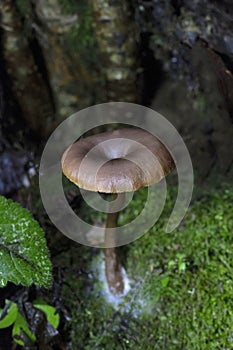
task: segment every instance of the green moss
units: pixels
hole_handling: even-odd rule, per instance
[[[191,350],[230,349],[232,344],[233,302],[232,296],[233,290],[233,238],[232,234],[233,228],[233,194],[230,186],[223,184],[210,191],[196,190],[196,198],[183,222],[176,231],[168,234],[164,232],[164,225],[173,206],[177,190],[172,189],[169,193],[166,207],[158,223],[144,236],[128,246],[124,247],[127,258],[125,266],[131,282],[132,289],[119,306],[114,306],[106,303],[103,297],[102,287],[91,263],[93,255],[98,254],[98,250],[86,248],[86,262],[89,261],[89,279],[86,275],[76,280],[70,274],[68,278],[69,282],[77,292],[80,301],[69,298],[69,307],[72,311],[72,349],[137,349],[148,350],[153,349],[168,350],[186,349]],[[121,214],[121,223],[128,222],[135,216],[135,210],[140,210],[147,194],[145,189],[136,193],[130,209],[126,210]],[[69,293],[68,288],[65,293]]]
[[[217,192],[207,194],[189,210],[188,214],[180,228],[171,234],[166,234],[158,224],[151,230],[150,235],[145,235],[142,239],[131,244],[128,254],[128,272],[135,276],[135,269],[140,272],[141,276],[146,276],[144,280],[143,298],[147,300],[146,312],[142,316],[143,323],[148,331],[143,336],[145,349],[150,349],[148,338],[156,344],[154,349],[228,349],[232,337],[231,326],[233,319],[232,307],[233,303],[231,296],[233,289],[233,258],[231,253],[233,248],[233,239],[232,235],[233,223],[232,213],[233,194],[230,187],[226,186]],[[137,268],[134,264],[137,260]],[[151,331],[156,328],[156,332]]]
[[[207,115],[206,114],[207,104],[207,100],[205,94],[201,93],[200,92],[196,99],[196,106],[195,106],[198,112],[203,116]]]
[[[97,45],[94,33],[93,25],[93,21],[90,8],[87,1],[83,0],[76,1],[74,0],[58,0],[65,14],[72,14],[76,13],[78,16],[78,25],[74,26],[71,32],[65,37],[65,41],[67,42],[68,46],[76,50],[79,55],[80,61],[88,66],[94,63],[96,64],[96,57]]]
[[[29,0],[16,0],[16,3],[22,15],[24,14],[24,15],[28,14],[28,13],[30,10],[30,5]]]
[[[77,1],[73,0],[58,0],[58,2],[62,8],[62,10],[66,13],[73,14],[71,13],[76,12],[77,8]]]

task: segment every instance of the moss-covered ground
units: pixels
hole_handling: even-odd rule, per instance
[[[67,273],[66,284],[63,289],[63,293],[72,317],[71,328],[71,349],[106,349],[179,350],[186,350],[233,349],[233,207],[233,192],[230,183],[222,183],[210,190],[208,186],[204,189],[196,186],[192,203],[185,218],[177,229],[171,233],[165,233],[164,226],[173,207],[176,194],[171,188],[168,194],[166,206],[160,219],[150,231],[139,239],[125,247],[119,248],[128,275],[131,281],[131,290],[118,306],[107,303],[104,298],[101,284],[98,279],[93,262],[97,262],[100,251],[96,249],[74,245],[72,255],[77,261],[72,264],[78,269],[81,264],[86,273]],[[141,207],[146,198],[147,191],[143,190],[138,192],[130,206],[121,216],[120,220],[121,224],[130,221]],[[67,264],[65,256],[63,264]]]

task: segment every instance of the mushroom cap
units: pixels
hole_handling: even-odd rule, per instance
[[[114,193],[131,192],[160,181],[174,166],[173,160],[170,154],[164,145],[153,135],[146,131],[139,128],[125,128],[116,130],[112,132],[106,132],[91,136],[81,139],[70,146],[64,153],[61,160],[63,172],[67,178],[81,188],[97,192],[108,193]]]

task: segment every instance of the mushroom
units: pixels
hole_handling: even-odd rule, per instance
[[[123,270],[118,257],[114,242],[114,228],[116,227],[119,214],[119,209],[124,201],[124,193],[135,191],[143,187],[159,182],[174,166],[174,162],[165,146],[153,135],[143,129],[135,128],[123,128],[110,132],[106,132],[80,139],[69,147],[64,153],[61,160],[63,172],[68,179],[81,188],[87,190],[104,193],[113,194],[117,199],[110,203],[110,209],[107,216],[105,235],[105,270],[106,278],[110,292],[116,295],[124,294],[124,287]]]

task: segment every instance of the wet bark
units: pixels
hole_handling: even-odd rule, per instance
[[[3,53],[6,69],[12,83],[12,89],[17,99],[22,112],[22,114],[28,125],[33,131],[44,136],[48,133],[49,125],[52,121],[54,114],[54,110],[48,86],[43,78],[39,68],[36,63],[23,28],[22,19],[14,1],[10,0],[2,0],[0,3],[0,10],[2,34],[2,39]]]
[[[211,146],[208,156],[213,162],[213,169],[216,164],[222,173],[227,173],[233,164],[233,155],[228,152],[232,148],[233,132],[233,118],[232,120],[233,104],[232,100],[233,94],[233,74],[228,70],[220,56],[211,49],[202,44],[200,44],[195,46],[192,50],[193,65],[199,81],[200,90],[205,93],[206,105],[204,112],[205,122],[199,120],[202,128],[201,131],[205,133],[204,141],[199,141],[202,145],[208,142]],[[199,135],[197,134],[196,139],[200,138],[200,129],[199,131]],[[207,167],[204,163],[203,167]]]
[[[34,6],[35,16],[37,20],[35,24],[35,32],[45,59],[50,83],[54,99],[57,123],[58,123],[68,117],[82,107],[82,101],[79,97],[78,88],[80,81],[84,79],[83,75],[80,70],[79,63],[79,59],[77,56],[76,48],[72,47],[66,43],[72,35],[78,24],[78,17],[77,13],[69,14],[64,15],[61,6],[57,0],[31,0]]]
[[[138,59],[136,32],[135,22],[129,7],[127,1],[93,0],[89,0],[89,3],[92,10],[93,25],[100,52],[101,72],[105,81],[105,101],[114,101],[137,102],[139,98],[139,95],[136,82],[139,68]]]
[[[198,179],[203,179],[215,172],[231,176],[233,169],[233,157],[229,152],[229,148],[232,148],[233,118],[232,90],[233,82],[233,49],[232,16],[233,5],[232,1],[226,0],[221,1],[201,0],[194,1],[190,0],[182,1],[175,0],[170,2],[163,0],[143,2],[137,12],[137,17],[139,25],[150,38],[148,46],[154,55],[154,67],[159,70],[161,74],[154,74],[154,81],[159,75],[163,78],[157,84],[153,102],[151,102],[153,108],[164,115],[179,131],[185,140],[191,155],[194,167],[198,172]],[[156,66],[156,62],[160,62],[160,67]],[[148,71],[152,72],[153,66]]]

